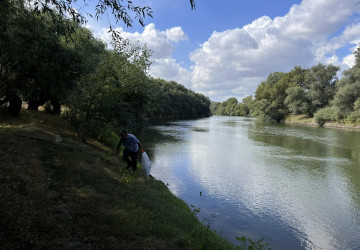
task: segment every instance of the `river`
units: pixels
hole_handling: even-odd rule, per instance
[[[234,238],[243,236],[257,240],[262,238],[269,243],[272,249],[360,249],[360,131],[345,130],[272,123],[250,118],[213,116],[209,118],[172,122],[148,128],[139,136],[152,162],[151,174],[156,178],[163,181],[175,195],[183,200],[190,206],[200,209],[198,216],[201,221],[235,244],[239,242]]]

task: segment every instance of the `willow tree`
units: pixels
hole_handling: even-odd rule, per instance
[[[49,13],[53,13],[54,10],[64,16],[68,15],[75,21],[79,23],[85,23],[88,17],[99,19],[106,15],[110,12],[115,19],[116,23],[120,22],[124,23],[127,27],[132,27],[135,19],[143,26],[145,22],[145,18],[152,17],[152,8],[148,6],[142,5],[135,5],[132,0],[97,0],[93,11],[96,14],[86,13],[82,13],[78,11],[76,7],[81,3],[87,4],[87,0],[33,0],[31,5],[33,6],[36,11]],[[191,9],[195,9],[196,5],[194,0],[190,0]]]

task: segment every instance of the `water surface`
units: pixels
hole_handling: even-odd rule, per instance
[[[235,237],[243,235],[256,240],[261,238],[270,243],[271,249],[360,249],[360,132],[356,131],[311,127],[284,124],[266,123],[256,119],[236,117],[225,117],[216,116],[208,118],[168,123],[146,129],[140,138],[152,162],[151,174],[156,178],[166,183],[171,191],[190,205],[200,208],[199,219],[204,223],[232,242],[237,243]]]

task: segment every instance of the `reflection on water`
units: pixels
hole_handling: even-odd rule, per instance
[[[211,223],[212,228],[236,244],[235,237],[242,235],[256,239],[263,237],[275,249],[360,249],[360,142],[360,132],[341,130],[267,123],[254,119],[234,117],[212,117],[197,120],[173,122],[163,126],[156,126],[148,129],[140,136],[152,160],[152,175],[168,184],[171,191],[189,204],[202,209],[198,217],[206,223]]]

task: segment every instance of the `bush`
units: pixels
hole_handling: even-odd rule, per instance
[[[332,107],[327,107],[319,110],[316,112],[314,116],[315,120],[316,123],[321,126],[324,125],[325,122],[334,122],[339,120],[340,116],[340,109],[334,106],[330,106]]]
[[[119,141],[120,137],[113,131],[109,128],[104,128],[106,129],[103,129],[98,139],[101,142],[110,147],[115,148]]]
[[[358,98],[354,103],[354,111],[360,111],[360,98]]]
[[[355,110],[357,111],[352,112],[347,116],[346,120],[352,123],[360,123],[360,110]]]

